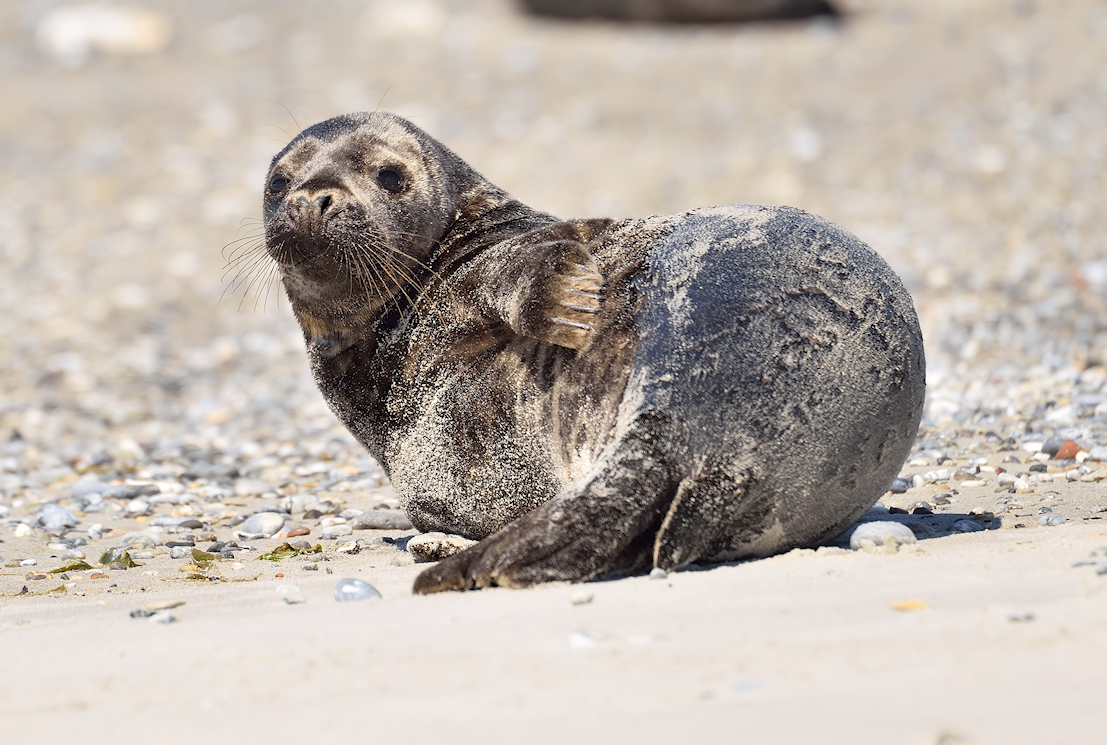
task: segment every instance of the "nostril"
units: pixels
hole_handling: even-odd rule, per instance
[[[328,194],[324,194],[317,197],[312,203],[317,215],[323,215],[332,203],[332,197]]]

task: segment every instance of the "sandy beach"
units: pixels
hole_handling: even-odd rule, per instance
[[[847,0],[842,18],[716,26],[670,26],[532,18],[507,0],[447,0],[295,2],[143,3],[112,43],[70,30],[63,3],[25,1],[0,6],[0,736],[4,743],[139,741],[218,743],[314,739],[491,741],[790,742],[931,744],[1102,743],[1107,726],[1107,400],[1107,128],[1107,8],[1100,2]],[[381,108],[410,118],[516,197],[560,216],[642,216],[722,203],[790,204],[825,216],[870,243],[899,273],[916,301],[927,344],[928,409],[900,481],[864,519],[905,525],[917,540],[898,547],[838,542],[767,559],[610,581],[424,596],[409,591],[419,570],[399,504],[383,472],[331,415],[310,381],[299,331],[257,243],[262,182],[269,159],[303,126],[344,112]],[[334,590],[341,579],[367,581],[382,597],[338,602]],[[282,531],[269,538],[250,538],[268,520]]]

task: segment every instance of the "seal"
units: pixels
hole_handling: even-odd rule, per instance
[[[265,241],[303,334],[314,379],[333,412],[386,470],[414,527],[464,536],[480,542],[424,571],[415,581],[415,593],[595,578],[770,555],[833,538],[858,519],[888,488],[910,450],[921,416],[925,387],[923,342],[912,300],[891,268],[860,240],[819,217],[790,207],[728,206],[642,219],[559,219],[516,201],[419,128],[389,113],[361,113],[332,118],[300,132],[272,161],[264,192]]]

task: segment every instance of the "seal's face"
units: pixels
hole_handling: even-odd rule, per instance
[[[399,294],[417,292],[417,277],[438,240],[445,233],[454,217],[439,153],[433,152],[437,143],[402,120],[387,114],[358,114],[333,118],[304,130],[272,161],[264,191],[264,212],[267,252],[280,266],[284,283],[294,306],[310,303],[314,316],[328,308],[348,314],[353,309],[372,312]]]

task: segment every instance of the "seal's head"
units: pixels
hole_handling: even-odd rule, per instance
[[[279,266],[286,292],[309,341],[325,353],[336,345],[335,335],[363,323],[396,299],[418,297],[422,274],[435,248],[486,181],[442,145],[401,118],[385,113],[357,113],[333,118],[303,130],[272,160],[264,191],[265,248]]]

